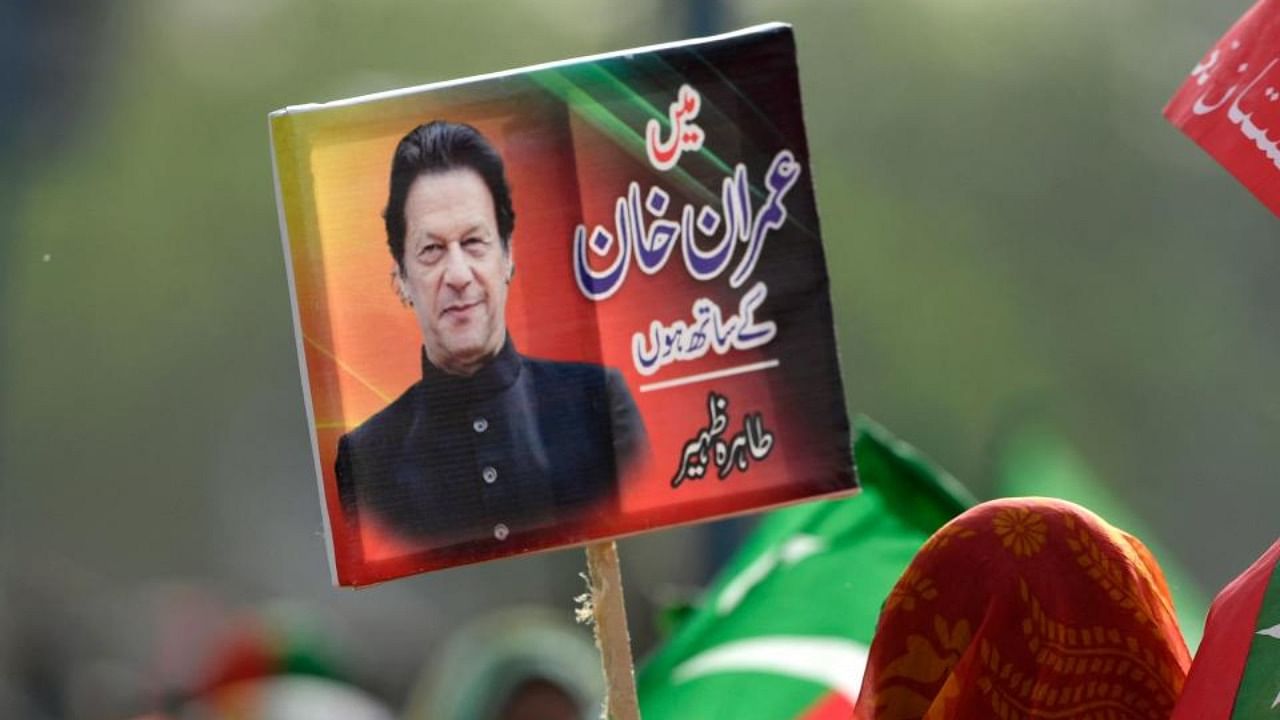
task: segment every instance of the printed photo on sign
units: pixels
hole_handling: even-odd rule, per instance
[[[421,572],[605,539],[857,490],[832,324],[828,279],[809,169],[791,29],[773,24],[722,36],[278,111],[269,120],[303,384],[335,580],[341,585],[363,585]]]

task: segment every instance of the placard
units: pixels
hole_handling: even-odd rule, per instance
[[[792,30],[776,23],[712,38],[622,52],[321,104],[291,106],[270,115],[273,157],[301,368],[335,580],[342,585],[365,585],[419,572],[600,540],[856,490],[848,424],[833,332],[829,288],[804,131]]]

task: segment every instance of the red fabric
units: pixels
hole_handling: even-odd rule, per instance
[[[1173,720],[1226,720],[1230,717],[1257,623],[1257,617],[1273,572],[1280,558],[1280,541],[1277,541],[1265,554],[1220,592],[1211,606],[1206,622],[1204,636],[1187,679],[1183,694],[1176,706]]]
[[[848,720],[853,710],[849,700],[839,693],[831,692],[821,698],[803,714],[799,716],[796,720]]]
[[[1280,0],[1259,0],[1219,41],[1192,70],[1190,75],[1164,109],[1165,117],[1190,137],[1229,171],[1275,213],[1280,214],[1280,151],[1275,142],[1280,139]]]
[[[888,597],[878,625],[855,715],[865,720],[974,720],[1040,718],[1167,720],[1182,687],[1190,661],[1161,571],[1144,545],[1082,508],[1062,501],[1032,498],[988,502],[967,511],[939,530],[920,551]]]

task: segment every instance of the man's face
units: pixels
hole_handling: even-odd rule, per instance
[[[482,178],[469,167],[419,176],[410,187],[405,204],[406,233],[403,269],[399,276],[402,292],[411,301],[421,329],[428,360],[441,370],[469,376],[500,350],[505,338],[505,305],[512,264],[498,232],[492,196]]]

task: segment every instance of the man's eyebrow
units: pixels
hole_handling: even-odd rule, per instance
[[[459,236],[464,239],[477,234],[484,229],[483,223],[477,223],[465,229]],[[448,237],[436,233],[427,232],[423,233],[418,233],[416,237],[434,240],[443,243],[448,242]]]

